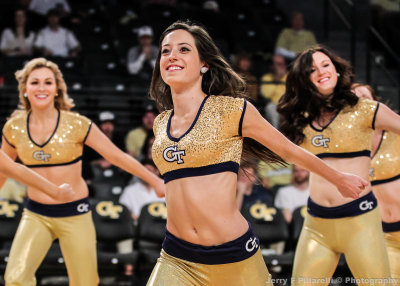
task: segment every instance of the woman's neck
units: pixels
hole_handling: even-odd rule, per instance
[[[182,116],[189,113],[193,112],[197,112],[206,95],[201,89],[196,86],[195,87],[183,89],[171,89],[172,98],[174,110],[174,114],[178,116]]]
[[[40,109],[32,108],[30,119],[35,121],[38,122],[45,122],[49,120],[49,119],[53,119],[58,117],[58,110],[53,106],[51,107]]]

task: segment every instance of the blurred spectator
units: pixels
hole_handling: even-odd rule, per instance
[[[127,57],[127,68],[129,73],[136,76],[141,79],[146,80],[151,80],[151,78],[158,52],[158,46],[152,45],[153,39],[153,29],[149,26],[143,26],[138,29],[138,37],[139,45],[133,47],[129,49]]]
[[[60,18],[59,13],[56,9],[51,9],[48,13],[48,26],[44,28],[39,32],[36,40],[34,45],[37,50],[44,56],[74,57],[76,57],[81,49],[78,41],[76,37],[73,32],[59,25]]]
[[[307,201],[309,196],[309,171],[300,167],[295,165],[293,168],[292,180],[292,184],[281,188],[278,191],[275,200],[275,207],[283,209],[283,213],[286,221],[290,223],[292,219],[292,214],[295,209],[301,206],[307,205]]]
[[[101,156],[95,151],[89,147],[85,145],[83,155],[83,174],[82,174],[86,181],[90,184],[90,182],[93,178],[92,166],[97,166],[103,170],[112,167],[112,164],[105,159]],[[99,113],[98,121],[98,125],[101,131],[119,148],[123,150],[124,143],[122,134],[118,134],[115,130],[115,114],[109,111],[104,111]],[[120,170],[121,173],[128,176],[126,173]]]
[[[151,202],[162,201],[166,200],[163,198],[158,198],[154,190],[146,182],[139,180],[132,184],[125,187],[122,194],[119,199],[120,203],[125,205],[130,211],[133,219],[136,224],[139,217],[142,207],[146,204]],[[149,170],[155,174],[160,175],[158,171],[152,160],[147,159],[140,162]]]
[[[27,196],[27,190],[26,186],[10,178],[8,178],[3,186],[0,190],[0,199],[10,200],[20,202],[20,203],[24,202],[24,201]]]
[[[29,10],[38,14],[42,16],[46,16],[51,9],[55,9],[59,14],[60,18],[70,13],[71,11],[70,5],[68,4],[67,0],[31,0],[30,4],[29,5]]]
[[[286,28],[279,34],[275,49],[275,53],[280,54],[289,60],[293,60],[298,53],[311,46],[317,44],[317,42],[313,32],[308,30],[304,30],[304,18],[302,12],[293,12],[291,20],[291,28]]]
[[[283,56],[277,54],[273,56],[271,72],[268,73],[262,76],[261,81],[261,85],[260,92],[263,98],[267,100],[265,107],[265,114],[268,121],[276,128],[278,128],[279,122],[279,114],[276,109],[276,105],[281,97],[285,92],[285,86],[287,74],[287,68],[285,60]]]
[[[30,28],[27,21],[26,11],[22,9],[16,9],[14,15],[14,21],[13,25],[9,28],[5,28],[2,33],[1,37],[0,46],[1,52],[7,56],[28,56],[32,55],[32,50],[35,34]]]
[[[264,162],[260,162],[257,170],[263,186],[272,190],[274,194],[277,190],[277,189],[283,186],[290,184],[292,177],[292,166],[290,165],[284,166],[276,164],[267,164]]]
[[[256,172],[254,166],[242,166],[239,170],[238,175],[237,188],[236,199],[237,205],[239,210],[242,210],[252,205],[258,201],[272,207],[273,200],[272,196],[268,189],[264,188],[262,185],[256,184],[258,180]]]
[[[153,133],[149,133],[146,137],[143,145],[141,151],[142,156],[144,159],[148,159],[153,160],[152,155],[152,147],[155,140],[155,137]]]
[[[238,74],[246,81],[247,85],[247,95],[254,103],[257,102],[258,98],[258,86],[257,79],[251,72],[252,59],[250,54],[243,52],[239,52],[241,53],[236,54],[234,58],[234,60],[233,67]]]
[[[143,146],[146,138],[150,135],[154,136],[153,132],[153,128],[154,120],[158,113],[155,107],[151,104],[146,106],[146,107],[142,116],[142,126],[135,128],[128,133],[125,139],[125,145],[127,153],[136,158],[138,158],[142,155],[141,152]]]

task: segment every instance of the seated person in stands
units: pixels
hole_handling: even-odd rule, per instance
[[[309,47],[317,44],[317,42],[314,33],[311,31],[304,29],[304,18],[302,12],[293,12],[291,20],[291,28],[286,28],[279,34],[275,49],[275,53],[283,56],[291,62],[297,55],[299,53]]]
[[[141,126],[135,128],[128,133],[125,139],[125,145],[127,153],[136,158],[142,157],[141,151],[146,138],[149,134],[154,136],[153,132],[153,128],[154,120],[158,114],[157,110],[152,104],[148,104],[145,108],[141,120]]]
[[[258,201],[265,204],[269,206],[273,206],[273,199],[272,195],[269,190],[265,188],[260,184],[258,184],[258,180],[255,168],[256,164],[252,165],[249,164],[248,166],[244,166],[239,169],[237,185],[237,190],[236,197],[237,207],[242,210],[252,205]]]
[[[68,57],[77,57],[81,49],[80,44],[73,32],[59,25],[60,20],[60,16],[58,10],[54,9],[50,9],[47,15],[48,22],[48,26],[39,31],[37,38],[34,44],[35,49],[43,56]]]
[[[28,56],[32,55],[32,50],[33,44],[35,37],[35,33],[31,30],[29,25],[27,21],[26,11],[22,9],[17,9],[15,11],[13,24],[8,28],[4,29],[1,35],[0,45],[0,49],[3,54],[7,56]]]
[[[305,169],[295,165],[293,167],[292,178],[292,182],[290,185],[280,188],[278,191],[274,201],[275,207],[282,209],[286,221],[289,223],[292,221],[292,214],[295,209],[301,206],[306,206],[309,195],[309,172]]]
[[[165,201],[165,198],[158,198],[153,188],[145,182],[139,179],[139,180],[132,184],[126,186],[122,194],[119,199],[119,203],[124,204],[130,211],[133,219],[135,223],[137,223],[142,207],[147,204],[152,202],[161,201]],[[152,160],[145,159],[140,162],[148,169],[148,170],[159,176],[159,173],[157,169]]]

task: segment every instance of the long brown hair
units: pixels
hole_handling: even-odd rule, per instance
[[[304,50],[294,61],[289,70],[286,83],[286,91],[278,103],[277,110],[281,114],[280,131],[284,134],[291,140],[297,144],[301,144],[304,139],[303,129],[309,124],[320,117],[325,112],[332,112],[340,110],[346,106],[354,106],[358,101],[358,97],[350,90],[354,79],[354,75],[351,66],[347,61],[336,55],[331,51],[325,47],[320,45]],[[339,72],[338,81],[331,96],[325,96],[320,94],[315,86],[310,79],[310,75],[312,70],[313,56],[317,52],[322,52],[330,58],[338,74]]]
[[[207,94],[222,96],[239,97],[245,97],[246,88],[246,84],[242,78],[234,71],[224,58],[220,51],[204,27],[189,21],[177,21],[168,27],[162,34],[159,41],[160,48],[163,41],[166,36],[173,31],[178,30],[184,30],[190,33],[193,37],[199,54],[200,60],[206,64],[210,69],[203,75],[202,82],[202,91]],[[161,50],[159,50],[154,70],[150,88],[150,97],[155,100],[158,106],[161,111],[172,109],[173,105],[170,87],[162,80],[160,72],[160,66]],[[284,163],[283,159],[258,142],[250,138],[244,138],[242,161],[250,161],[255,158],[262,161],[271,162]]]
[[[67,91],[67,87],[62,74],[60,70],[56,64],[44,58],[35,58],[26,63],[22,69],[15,72],[15,76],[18,82],[19,98],[19,102],[18,109],[16,113],[20,113],[20,111],[31,111],[31,106],[29,100],[24,95],[26,88],[27,80],[32,71],[43,67],[47,68],[53,72],[55,77],[57,89],[57,95],[54,100],[54,104],[57,109],[62,110],[69,110],[75,106],[73,99],[68,96]]]

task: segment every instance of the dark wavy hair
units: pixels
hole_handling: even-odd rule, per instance
[[[287,78],[286,85],[286,92],[281,98],[278,104],[277,109],[281,116],[280,131],[296,144],[301,144],[304,139],[303,129],[326,112],[333,112],[338,111],[347,106],[353,106],[357,104],[358,98],[351,90],[354,78],[352,67],[350,63],[335,54],[324,46],[318,45],[305,50],[299,54],[290,67]],[[315,85],[311,82],[310,77],[313,61],[313,54],[317,52],[321,52],[328,56],[340,75],[336,86],[332,95],[328,96],[320,94]]]
[[[186,21],[177,21],[170,25],[162,34],[159,41],[159,47],[161,47],[163,41],[166,36],[173,31],[178,30],[184,30],[190,33],[193,37],[199,54],[200,60],[206,64],[210,69],[203,75],[202,82],[202,89],[204,93],[213,95],[237,97],[246,97],[246,83],[232,68],[227,62],[218,48],[204,27],[188,20]],[[160,68],[161,48],[157,57],[150,88],[150,97],[156,101],[160,111],[168,110],[173,108],[172,96],[170,88],[163,80],[160,73]],[[256,159],[268,162],[284,163],[283,159],[255,140],[248,138],[244,138],[242,161],[250,161]]]

